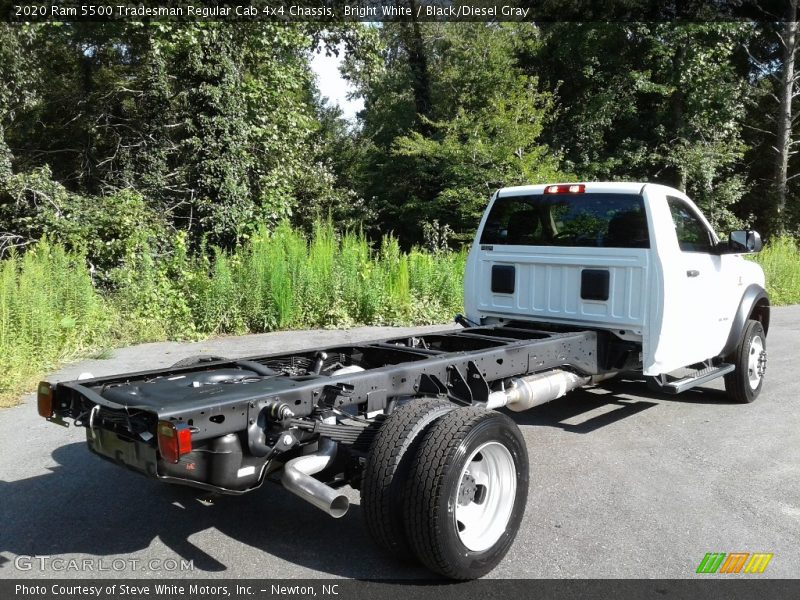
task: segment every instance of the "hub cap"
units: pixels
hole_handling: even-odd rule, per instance
[[[763,339],[758,335],[752,339],[749,350],[748,363],[748,378],[751,389],[755,389],[759,386],[760,382],[764,375],[766,370],[766,351],[764,347]]]
[[[469,550],[480,552],[488,549],[496,543],[505,531],[512,511],[516,494],[516,470],[512,455],[506,447],[497,442],[488,442],[474,451],[469,458],[461,474],[457,501],[454,518],[460,540]]]

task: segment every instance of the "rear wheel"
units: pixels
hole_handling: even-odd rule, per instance
[[[469,407],[454,410],[440,419],[425,435],[411,468],[404,501],[404,520],[409,541],[418,558],[431,570],[454,579],[472,579],[480,577],[492,570],[507,553],[516,536],[526,505],[528,486],[528,458],[522,435],[515,423],[505,415],[492,411]]]
[[[382,425],[371,445],[361,484],[362,507],[368,531],[377,544],[400,560],[412,560],[414,555],[410,548],[404,529],[402,503],[403,489],[407,484],[408,471],[415,452],[425,432],[438,419],[455,407],[448,401],[416,399],[408,402],[393,412]]]
[[[742,403],[749,403],[754,401],[762,390],[766,367],[766,336],[762,324],[755,320],[749,320],[744,330],[740,341],[732,357],[735,368],[733,372],[725,376],[725,387],[728,394],[734,401]]]

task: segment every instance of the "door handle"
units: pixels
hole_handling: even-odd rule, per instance
[[[700,273],[699,270],[687,270],[686,273],[687,277],[689,277],[691,278],[699,276]]]

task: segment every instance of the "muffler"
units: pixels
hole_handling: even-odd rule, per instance
[[[490,393],[487,408],[493,409],[505,406],[514,411],[523,411],[559,398],[575,388],[585,385],[592,381],[591,377],[578,375],[569,371],[561,370],[555,370],[514,379],[505,390]]]
[[[335,518],[340,518],[346,514],[349,508],[349,500],[345,495],[316,479],[312,475],[322,471],[330,464],[335,456],[337,447],[335,442],[326,438],[320,438],[318,444],[318,450],[314,453],[298,457],[291,460],[284,465],[281,482],[286,489]]]

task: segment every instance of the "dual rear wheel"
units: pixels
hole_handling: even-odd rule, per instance
[[[526,505],[528,486],[528,460],[524,442],[516,424],[503,414],[475,407],[456,407],[448,402],[420,400],[409,402],[389,416],[373,442],[362,482],[362,504],[368,529],[378,544],[396,556],[418,560],[435,572],[454,579],[474,579],[491,571],[507,553],[517,533]]]

